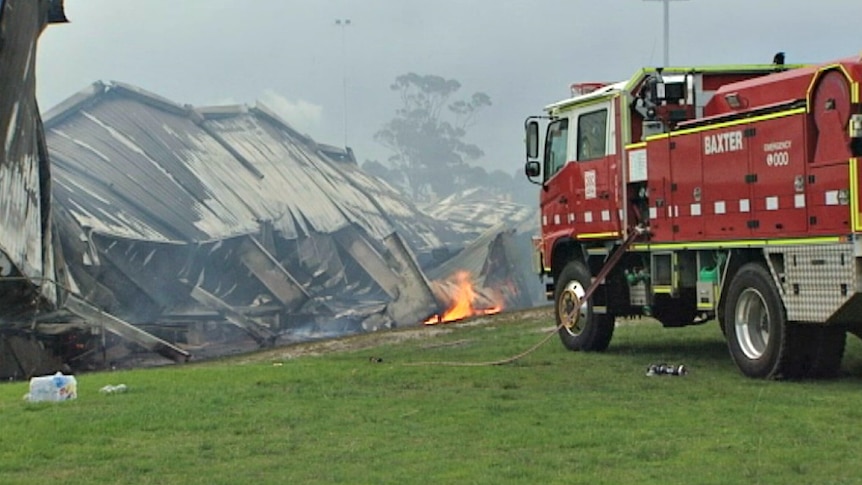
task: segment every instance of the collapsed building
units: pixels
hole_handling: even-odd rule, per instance
[[[417,324],[442,312],[450,295],[428,280],[426,271],[436,267],[435,278],[447,279],[457,266],[484,253],[489,266],[479,271],[481,283],[493,286],[494,304],[513,308],[525,305],[523,282],[501,258],[514,258],[490,231],[483,239],[423,212],[386,183],[361,172],[350,151],[316,143],[262,105],[192,108],[127,84],[96,82],[48,112],[41,123],[35,99],[32,52],[42,24],[36,22],[14,34],[32,42],[0,43],[4,92],[0,100],[0,133],[8,133],[2,163],[0,259],[3,308],[0,312],[0,376],[24,377],[63,366],[80,369],[133,364],[141,357],[169,362],[248,350],[261,346]],[[3,9],[4,27],[25,25],[11,19]],[[39,18],[36,3],[14,2],[30,6],[32,19]],[[495,231],[506,239],[511,232],[501,226]]]
[[[35,72],[37,40],[47,24],[66,21],[61,1],[37,0],[0,0],[0,136],[4,140],[0,145],[0,321],[3,328],[0,367],[0,376],[14,375],[17,370],[25,366],[11,349],[15,347],[36,352],[42,348],[42,342],[35,342],[19,330],[19,322],[32,322],[36,314],[56,308],[60,295],[55,280],[57,262],[55,248],[56,235],[52,232],[50,198],[50,167],[35,92]],[[59,359],[51,359],[55,365]]]

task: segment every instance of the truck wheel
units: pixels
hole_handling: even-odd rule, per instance
[[[607,314],[595,314],[593,310],[592,299],[588,301],[580,301],[591,281],[591,276],[587,269],[581,262],[574,261],[568,263],[564,268],[555,283],[555,313],[559,336],[564,346],[568,349],[574,351],[602,351],[607,348],[613,335],[614,325],[614,317]]]
[[[815,378],[829,378],[838,376],[846,345],[846,329],[842,326],[830,326],[812,325],[810,331],[810,338],[806,338],[808,367],[805,376]]]
[[[726,338],[731,356],[738,367],[744,375],[754,378],[797,378],[802,370],[794,358],[794,351],[798,351],[798,346],[793,346],[794,336],[798,340],[799,332],[794,332],[794,327],[787,324],[779,294],[770,274],[763,265],[756,263],[748,263],[742,267],[734,277],[730,285],[724,321]]]

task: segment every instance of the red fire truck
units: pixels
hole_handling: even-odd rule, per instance
[[[718,319],[733,359],[743,374],[757,378],[797,378],[835,375],[840,367],[848,331],[858,333],[862,327],[862,173],[858,164],[862,153],[862,58],[851,58],[820,65],[785,65],[781,54],[772,65],[643,68],[625,82],[573,84],[571,97],[545,107],[545,114],[525,120],[527,148],[526,176],[540,185],[541,237],[535,240],[540,273],[549,276],[548,297],[553,298],[561,342],[570,350],[601,351],[609,346],[617,317],[650,315],[667,327],[680,327]]]

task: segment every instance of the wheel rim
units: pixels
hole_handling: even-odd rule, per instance
[[[748,288],[743,291],[738,300],[735,318],[736,338],[742,352],[750,359],[758,359],[762,357],[767,347],[769,340],[769,325],[771,318],[763,296],[760,292],[752,288]]]
[[[566,286],[562,292],[559,302],[557,311],[564,329],[573,336],[579,335],[583,330],[586,323],[588,312],[588,302],[582,299],[586,292],[580,282],[576,281],[571,281]]]

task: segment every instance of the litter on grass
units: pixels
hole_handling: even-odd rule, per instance
[[[103,394],[110,394],[121,393],[126,392],[128,388],[125,384],[121,384],[117,385],[107,385],[101,388],[99,392]]]
[[[36,402],[46,401],[55,402],[76,399],[77,395],[77,383],[75,377],[71,375],[65,375],[58,371],[56,374],[31,378],[30,382],[29,393],[24,396],[25,401]]]
[[[647,369],[646,376],[666,375],[677,376],[683,376],[688,373],[688,369],[683,365],[670,365],[662,363],[663,364],[650,364]]]

